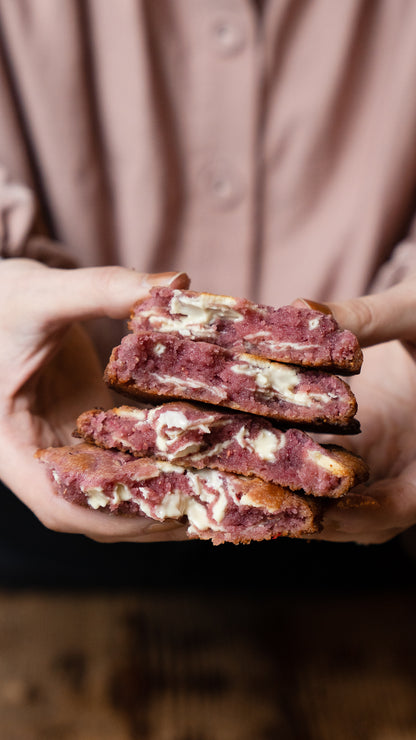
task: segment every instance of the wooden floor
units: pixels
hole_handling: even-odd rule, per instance
[[[416,594],[382,590],[365,596],[363,592],[340,595],[271,597],[253,593],[224,596],[211,590],[208,594],[94,594],[0,593],[0,740],[282,740],[416,740]]]

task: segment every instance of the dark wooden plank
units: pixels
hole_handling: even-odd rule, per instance
[[[94,594],[0,594],[0,736],[2,740],[228,740],[414,740],[416,736],[416,596],[402,593],[354,594],[339,596],[267,596],[251,593],[234,595],[211,592],[204,594]]]

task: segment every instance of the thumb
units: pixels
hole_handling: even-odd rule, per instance
[[[133,303],[146,295],[153,286],[167,286],[177,288],[188,288],[190,280],[185,273],[176,272],[149,274],[121,267],[97,267],[68,270],[48,269],[49,279],[46,275],[45,288],[42,298],[37,302],[37,309],[50,317],[48,323],[58,324],[67,321],[92,319],[105,316],[116,319],[126,318]]]
[[[368,346],[396,339],[410,341],[416,341],[416,285],[409,281],[408,283],[401,283],[381,293],[359,297],[341,302],[330,302],[322,306],[322,310],[329,309],[342,329],[348,329],[356,335],[362,347]],[[319,304],[309,301],[304,302],[311,307],[319,308]]]

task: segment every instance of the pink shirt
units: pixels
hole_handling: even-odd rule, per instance
[[[409,0],[268,0],[260,8],[251,0],[59,0],[0,0],[0,239],[2,255],[27,254],[48,260],[55,249],[83,265],[120,263],[144,271],[187,270],[195,288],[255,298],[273,304],[284,304],[298,295],[318,299],[341,299],[367,291],[382,264],[394,255],[385,272],[398,278],[416,266],[416,246],[412,229],[416,191],[416,2]]]

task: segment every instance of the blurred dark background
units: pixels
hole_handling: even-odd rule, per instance
[[[128,543],[104,544],[94,542],[81,535],[60,534],[47,530],[25,506],[5,487],[0,488],[0,586],[5,588],[88,589],[195,589],[238,591],[245,590],[264,590],[272,593],[281,588],[300,593],[320,591],[371,590],[413,587],[416,573],[416,528],[382,545],[364,545],[300,541],[284,539],[241,546],[225,545],[214,547],[211,543],[199,541],[142,544]]]

